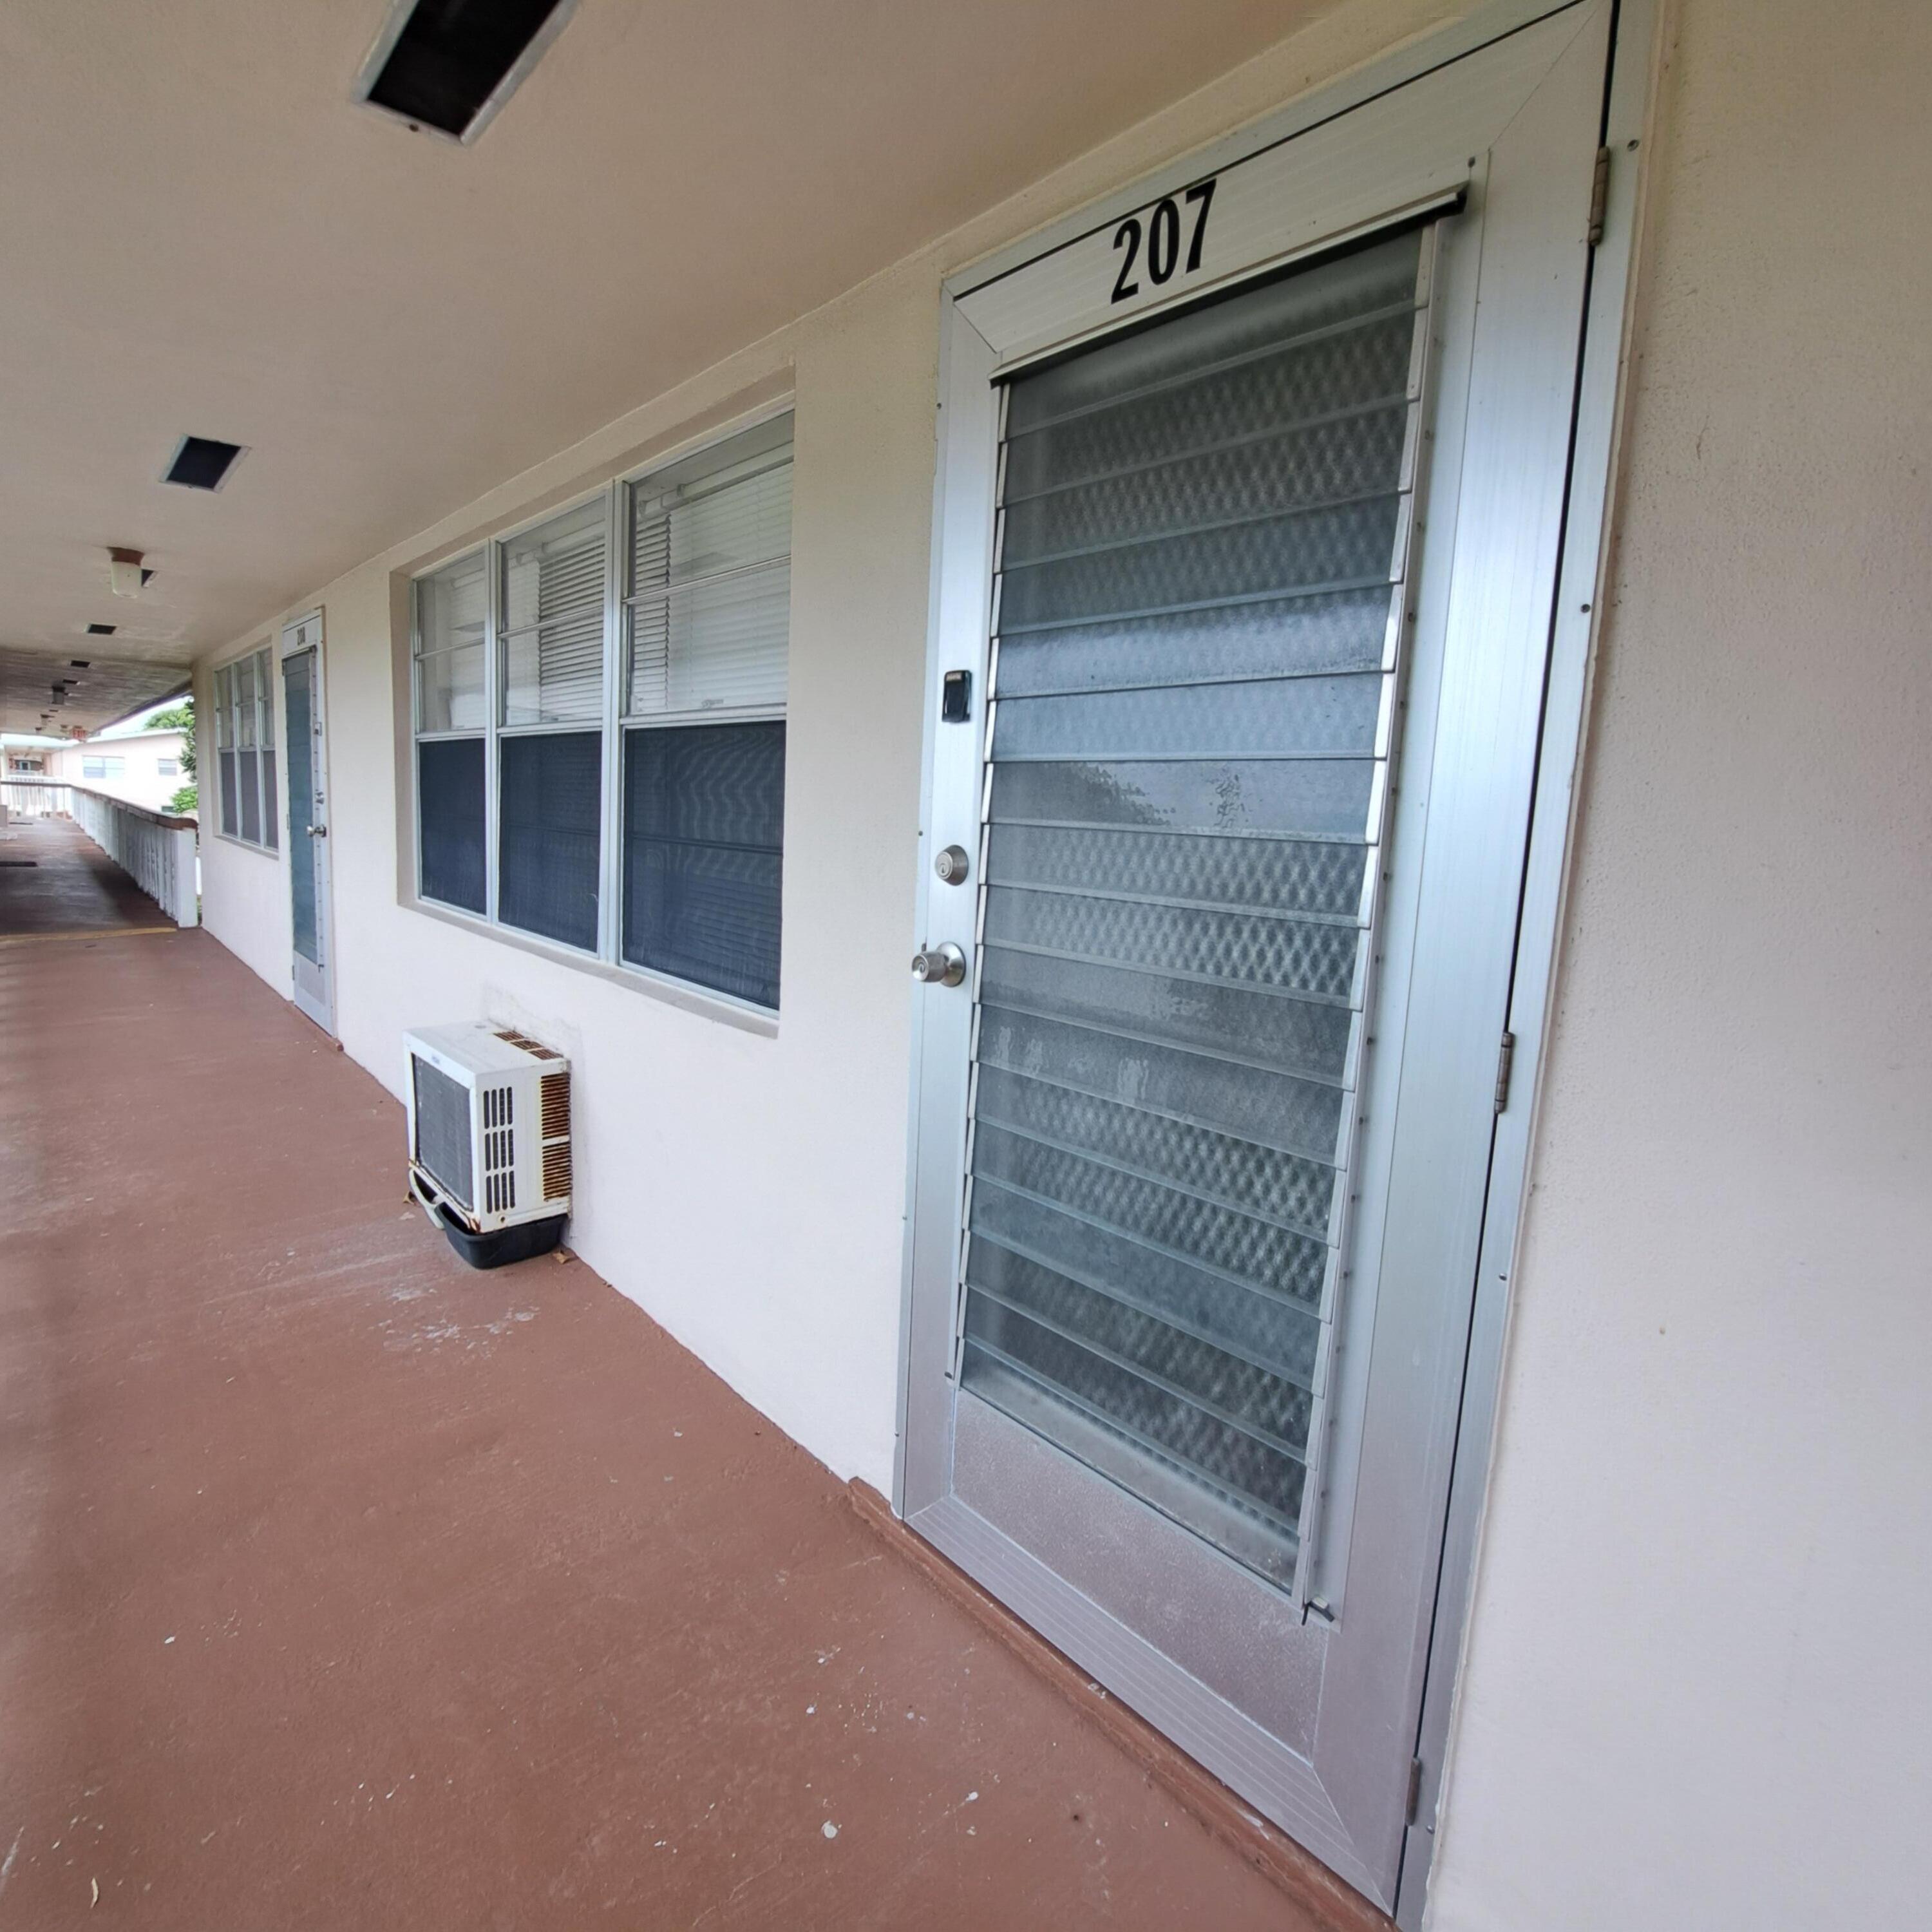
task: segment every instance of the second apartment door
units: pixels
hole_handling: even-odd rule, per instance
[[[287,746],[287,820],[290,886],[293,999],[298,1007],[324,1029],[334,1032],[329,932],[330,866],[322,679],[322,617],[319,610],[284,628],[281,661]]]

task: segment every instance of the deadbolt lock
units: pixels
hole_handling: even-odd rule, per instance
[[[922,983],[952,987],[962,984],[966,975],[966,958],[960,946],[947,941],[937,946],[924,948],[914,956],[911,969],[914,977]]]
[[[937,876],[944,884],[958,884],[966,880],[970,868],[969,856],[965,850],[957,844],[946,845],[935,857],[933,866]]]

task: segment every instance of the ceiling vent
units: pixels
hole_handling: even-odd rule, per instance
[[[354,98],[405,122],[414,131],[426,128],[465,144],[474,141],[560,32],[577,0],[393,0],[388,17],[358,77]]]
[[[86,626],[86,634],[97,636],[111,636],[116,634],[118,626],[108,623],[91,622]]]
[[[236,461],[244,452],[244,446],[218,440],[189,435],[183,437],[161,479],[166,482],[212,492],[225,482]]]

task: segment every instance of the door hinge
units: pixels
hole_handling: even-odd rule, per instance
[[[1417,1822],[1422,1789],[1424,1767],[1420,1757],[1412,1758],[1409,1768],[1406,1808],[1406,1822],[1412,1826]]]
[[[1594,160],[1586,241],[1592,248],[1599,244],[1604,237],[1612,151],[1606,146],[1598,149]]]
[[[1498,1115],[1505,1111],[1509,1098],[1515,1043],[1514,1032],[1505,1030],[1502,1036],[1494,1096],[1494,1111]]]

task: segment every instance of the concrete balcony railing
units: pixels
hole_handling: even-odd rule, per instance
[[[10,776],[0,783],[0,801],[7,815],[70,818],[92,841],[123,868],[179,927],[188,928],[199,925],[198,826],[196,820],[153,811],[81,784]]]

